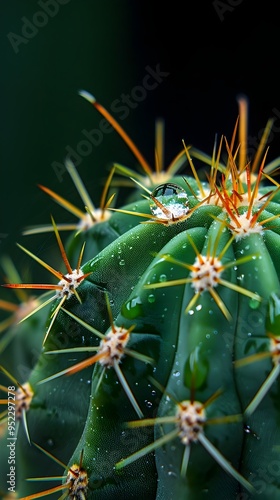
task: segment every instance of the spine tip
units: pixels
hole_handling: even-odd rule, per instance
[[[96,101],[95,97],[87,91],[83,90],[79,90],[78,93],[80,96],[84,98],[92,104],[94,104]]]

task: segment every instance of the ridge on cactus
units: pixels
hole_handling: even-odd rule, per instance
[[[24,247],[18,246],[59,281],[53,284],[36,284],[11,281],[1,286],[20,292],[31,288],[54,294],[23,317],[16,327],[19,339],[22,325],[40,341],[40,351],[24,376],[17,372],[8,349],[1,359],[2,446],[13,431],[16,444],[16,488],[8,491],[6,482],[0,482],[0,491],[22,500],[41,498],[83,500],[131,499],[168,500],[258,500],[277,500],[280,493],[280,378],[280,219],[280,186],[275,176],[280,158],[267,162],[269,152],[266,145],[273,122],[269,118],[254,158],[247,158],[248,105],[245,97],[238,99],[239,114],[230,139],[223,136],[214,145],[212,157],[185,143],[168,167],[164,170],[163,147],[163,121],[156,122],[155,171],[126,132],[109,112],[88,91],[79,91],[79,95],[87,100],[118,133],[139,163],[139,172],[117,163],[113,164],[101,195],[99,209],[94,206],[75,166],[67,158],[66,167],[84,203],[85,213],[56,192],[39,184],[40,189],[80,220],[76,225],[55,224],[25,229],[24,235],[53,231],[66,272],[55,269]],[[8,386],[15,397],[15,428],[7,423]],[[128,189],[126,203],[120,205],[114,191],[119,185]],[[8,475],[8,449],[3,445],[0,458],[1,469]],[[7,323],[6,337],[11,332]],[[42,319],[34,325],[35,317]]]

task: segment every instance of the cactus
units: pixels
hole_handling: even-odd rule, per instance
[[[161,138],[156,139],[156,170],[152,169],[125,132],[109,113],[87,92],[80,93],[113,125],[134,154],[143,172],[139,173],[121,165],[113,165],[101,197],[101,212],[95,208],[73,164],[67,158],[66,167],[78,189],[87,211],[83,213],[60,195],[41,185],[44,192],[82,220],[72,227],[57,224],[54,217],[49,227],[26,229],[24,234],[52,230],[65,270],[57,270],[21,245],[21,249],[56,278],[48,284],[10,282],[2,285],[18,292],[28,289],[45,291],[38,304],[14,329],[18,330],[13,340],[28,335],[41,343],[41,349],[23,377],[18,371],[13,349],[3,348],[1,367],[2,404],[15,409],[16,425],[3,410],[1,466],[7,478],[10,449],[6,443],[14,443],[16,459],[16,484],[8,489],[6,478],[0,485],[2,492],[14,493],[16,498],[105,499],[197,500],[204,499],[278,499],[280,492],[279,421],[280,321],[279,251],[280,237],[280,186],[273,176],[279,164],[279,159],[267,163],[266,141],[272,126],[269,119],[254,159],[246,158],[247,99],[239,98],[239,114],[230,142],[224,137],[215,145],[212,157],[184,144],[167,169],[163,168]],[[114,194],[109,194],[116,176],[130,185],[127,201],[112,205]],[[63,240],[61,234],[66,228],[72,232]],[[5,394],[15,394],[15,404]]]

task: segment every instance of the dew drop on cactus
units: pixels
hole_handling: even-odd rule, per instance
[[[30,348],[21,325],[41,344],[39,351],[26,371],[17,370],[10,351],[5,349],[1,358],[1,403],[7,405],[10,380],[17,391],[17,481],[16,494],[19,499],[52,498],[79,500],[132,500],[136,498],[151,500],[278,500],[280,493],[279,455],[280,329],[280,186],[275,175],[280,163],[279,157],[270,161],[266,145],[273,122],[269,118],[254,158],[247,158],[247,99],[238,99],[239,114],[230,139],[223,137],[215,142],[212,157],[186,143],[164,171],[162,122],[157,122],[155,172],[114,117],[88,92],[80,91],[80,95],[116,130],[137,161],[141,172],[115,163],[101,196],[99,217],[76,168],[68,162],[67,168],[82,199],[85,211],[78,209],[63,196],[40,185],[41,190],[79,219],[64,241],[61,234],[67,227],[62,223],[25,230],[25,235],[53,230],[66,272],[57,271],[20,245],[21,249],[53,274],[56,284],[21,283],[11,279],[2,286],[21,293],[27,289],[43,291],[39,304],[22,318],[17,326],[6,323],[5,344],[11,333],[15,339],[24,333],[21,349]],[[127,203],[121,204],[112,189],[121,184],[128,189]],[[2,411],[1,436],[5,446],[8,435],[7,412]],[[8,455],[4,445],[0,468],[7,473]],[[203,179],[195,164],[196,160],[203,163]],[[54,481],[54,485],[45,486],[44,479]],[[1,481],[0,490],[6,492],[6,483]],[[47,292],[53,295],[44,301]]]
[[[188,197],[186,192],[181,187],[171,183],[167,183],[159,186],[152,192],[150,196],[152,200],[150,204],[151,213],[157,218],[161,219],[174,220],[178,220],[185,216],[189,210],[188,203]]]

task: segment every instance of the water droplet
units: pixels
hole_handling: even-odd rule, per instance
[[[260,301],[255,299],[251,299],[249,302],[249,304],[250,308],[255,309],[257,309],[260,305]]]
[[[120,264],[121,266],[125,265],[125,262],[122,258],[119,262],[119,266]]]
[[[123,305],[121,309],[121,312],[123,316],[129,319],[133,319],[139,316],[143,316],[142,302],[140,297],[134,297],[124,304]]]
[[[154,294],[149,294],[148,297],[148,302],[150,303],[154,303],[155,302],[155,298]]]
[[[249,425],[244,425],[243,429],[245,433],[250,434],[257,439],[260,439],[258,435],[253,431]]]
[[[165,282],[167,280],[167,276],[165,274],[161,274],[159,278],[160,283],[161,282]]]
[[[168,183],[157,186],[151,194],[152,201],[150,204],[151,213],[156,217],[169,220],[173,219],[177,219],[182,217],[186,215],[189,210],[188,203],[188,198],[187,194],[184,189],[177,185],[172,183]]]
[[[176,473],[172,471],[168,471],[167,475],[168,473],[168,476],[172,476],[176,478],[177,476],[177,474]]]
[[[173,183],[166,183],[158,186],[153,190],[152,195],[153,197],[166,196],[173,196],[175,195],[187,197],[187,195],[183,188]]]
[[[180,372],[179,371],[175,371],[174,373],[173,371],[173,375],[176,377],[179,377],[180,376]]]

